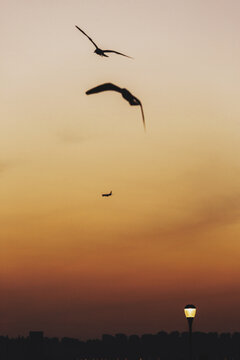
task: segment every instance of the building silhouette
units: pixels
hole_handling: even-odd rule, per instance
[[[82,341],[74,338],[64,337],[62,339],[45,337],[43,331],[30,331],[28,337],[9,338],[8,336],[0,336],[0,360],[89,360],[149,360],[188,360],[188,332],[180,333],[176,331],[169,333],[161,331],[156,334],[131,335],[129,336],[119,333],[115,335],[104,334],[101,339],[90,339],[86,341]],[[193,360],[240,360],[240,333],[223,333],[219,334],[215,332],[206,333],[200,332],[193,332]]]

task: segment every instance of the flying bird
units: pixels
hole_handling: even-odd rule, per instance
[[[111,193],[104,193],[103,192],[102,197],[107,197],[112,196],[112,191],[109,192]]]
[[[95,53],[98,55],[106,57],[110,57],[104,53],[113,53],[124,56],[125,57],[131,58],[131,57],[119,52],[112,50],[104,50],[100,49],[92,39],[81,29],[76,25],[74,26],[85,35],[93,44],[96,48],[94,52]]]
[[[142,118],[143,122],[144,129],[146,130],[145,122],[145,118],[143,108],[140,100],[138,99],[133,95],[126,89],[125,88],[121,88],[111,83],[105,83],[86,91],[87,96],[88,95],[93,94],[105,91],[115,91],[121,93],[123,98],[128,101],[130,105],[135,106],[139,105],[141,109]]]

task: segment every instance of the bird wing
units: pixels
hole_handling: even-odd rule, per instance
[[[140,104],[139,104],[141,108],[141,109],[143,124],[145,132],[146,130],[145,118],[144,114],[143,107],[140,101],[139,100]]]
[[[134,102],[129,104],[134,105],[139,105],[141,109],[142,118],[143,122],[144,129],[146,132],[146,129],[145,118],[142,104],[140,100],[134,96],[133,97]]]
[[[81,29],[76,25],[74,26],[80,31],[93,43],[96,48],[98,48],[98,47],[94,41]]]
[[[91,89],[87,91],[86,92],[87,95],[92,94],[98,93],[100,92],[112,90],[112,91],[116,91],[121,93],[122,89],[119,87],[111,83],[106,83],[102,84]]]
[[[112,50],[103,50],[104,54],[105,52],[108,53],[115,53],[119,55],[121,55],[125,57],[127,57],[133,59],[133,58],[129,56],[119,52]]]

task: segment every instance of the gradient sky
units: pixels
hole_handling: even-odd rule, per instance
[[[26,335],[29,330],[43,330],[49,336],[99,337],[103,333],[141,333],[187,329],[182,307],[192,302],[199,308],[194,329],[206,331],[240,331],[239,290],[240,264],[240,101],[240,60],[239,23],[240,3],[236,0],[121,0],[2,0],[0,15],[0,99],[0,334]],[[117,92],[86,96],[84,91],[103,82],[111,82],[128,89],[142,101],[145,110],[147,133],[143,130],[140,108],[130,107]],[[105,59],[93,54],[94,46],[75,28],[75,24],[81,27],[103,48],[112,48],[132,56],[134,60],[115,55]],[[102,198],[100,193],[110,191],[114,192],[111,198]]]

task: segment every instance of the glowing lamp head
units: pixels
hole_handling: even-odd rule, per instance
[[[194,305],[190,304],[188,305],[186,305],[184,309],[184,312],[187,319],[190,318],[194,319],[193,318],[195,317],[196,313],[196,307]]]

